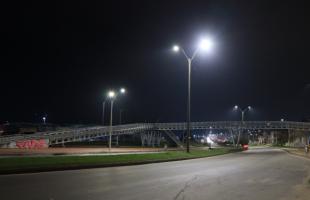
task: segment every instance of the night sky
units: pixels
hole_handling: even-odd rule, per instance
[[[182,54],[176,54],[171,51],[172,44],[180,44],[189,52],[193,52],[200,38],[205,35],[211,36],[215,44],[214,52],[207,54],[199,54],[193,63],[192,74],[192,121],[223,120],[240,120],[240,113],[231,111],[235,104],[245,107],[250,105],[255,109],[246,115],[246,120],[302,120],[310,117],[310,61],[309,42],[310,32],[309,7],[301,1],[224,1],[108,1],[48,1],[34,1],[8,2],[1,5],[1,26],[0,121],[35,122],[46,113],[50,123],[100,123],[101,119],[102,102],[108,89],[126,87],[128,92],[126,96],[116,99],[114,121],[118,122],[118,113],[120,108],[124,110],[124,122],[169,122],[186,120],[187,74],[187,62]]]

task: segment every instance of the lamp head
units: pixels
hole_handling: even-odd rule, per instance
[[[200,50],[204,51],[208,51],[207,52],[212,50],[212,48],[214,45],[211,39],[207,38],[203,39],[200,41],[200,42],[199,46]]]
[[[172,49],[174,52],[178,52],[180,49],[181,48],[177,45],[174,45]]]
[[[125,88],[121,88],[120,91],[121,94],[125,94],[126,93],[126,89]]]
[[[113,98],[115,97],[115,92],[113,91],[109,91],[108,93],[108,97],[112,99]]]

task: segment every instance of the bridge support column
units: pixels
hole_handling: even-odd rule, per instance
[[[117,134],[116,139],[116,145],[118,148],[119,144],[119,136]]]
[[[271,144],[272,144],[276,143],[275,142],[274,132],[272,130],[270,134],[270,138],[271,142],[270,140]]]
[[[236,147],[236,143],[235,138],[236,140],[235,136],[237,131],[238,130],[230,129],[231,139],[232,137],[233,146]]]
[[[290,146],[291,146],[291,129],[288,129],[288,140],[287,145]]]
[[[160,143],[162,138],[162,136],[160,132],[157,134],[156,141],[156,143],[158,147],[160,147]]]
[[[140,138],[141,136],[141,146],[144,147],[145,145],[146,138],[146,134],[145,133],[141,133]]]
[[[241,134],[243,131],[243,129],[241,128],[238,129],[238,134],[236,147],[240,146],[239,145]]]
[[[151,146],[153,134],[153,132],[149,132],[151,133],[147,133],[147,137],[146,138],[148,147],[149,146]]]
[[[162,139],[162,136],[160,132],[155,131],[151,131],[146,133],[141,133],[141,145],[143,146],[147,146],[151,147],[150,146],[154,147],[156,146],[160,146],[160,143]]]

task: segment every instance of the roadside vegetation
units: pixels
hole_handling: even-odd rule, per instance
[[[119,166],[126,165],[143,164],[156,162],[160,162],[199,158],[220,155],[233,152],[240,151],[240,149],[224,148],[217,148],[219,149],[205,150],[193,150],[189,153],[182,151],[171,151],[159,153],[136,154],[110,155],[106,155],[77,156],[59,156],[37,157],[16,157],[0,158],[0,174],[20,173],[35,172],[50,171],[59,170],[74,169],[91,168],[100,167]]]

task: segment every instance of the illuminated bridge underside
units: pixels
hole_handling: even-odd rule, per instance
[[[0,137],[0,145],[5,145],[14,142],[22,140],[43,139],[48,139],[50,144],[59,144],[63,143],[81,141],[103,137],[109,136],[109,127],[105,126],[95,126],[91,127],[73,129],[57,131],[45,132],[36,133],[31,135],[24,135],[8,136]],[[220,121],[216,122],[191,122],[191,130],[216,129],[230,129],[234,130],[239,129],[253,129],[284,130],[303,131],[310,132],[310,123],[298,122],[292,122],[284,121],[286,122],[272,121],[249,121],[245,122],[235,121]],[[186,123],[142,123],[138,124],[127,124],[125,125],[113,126],[112,136],[123,135],[128,135],[145,133],[151,131],[162,131],[166,132],[169,131],[186,130]]]

